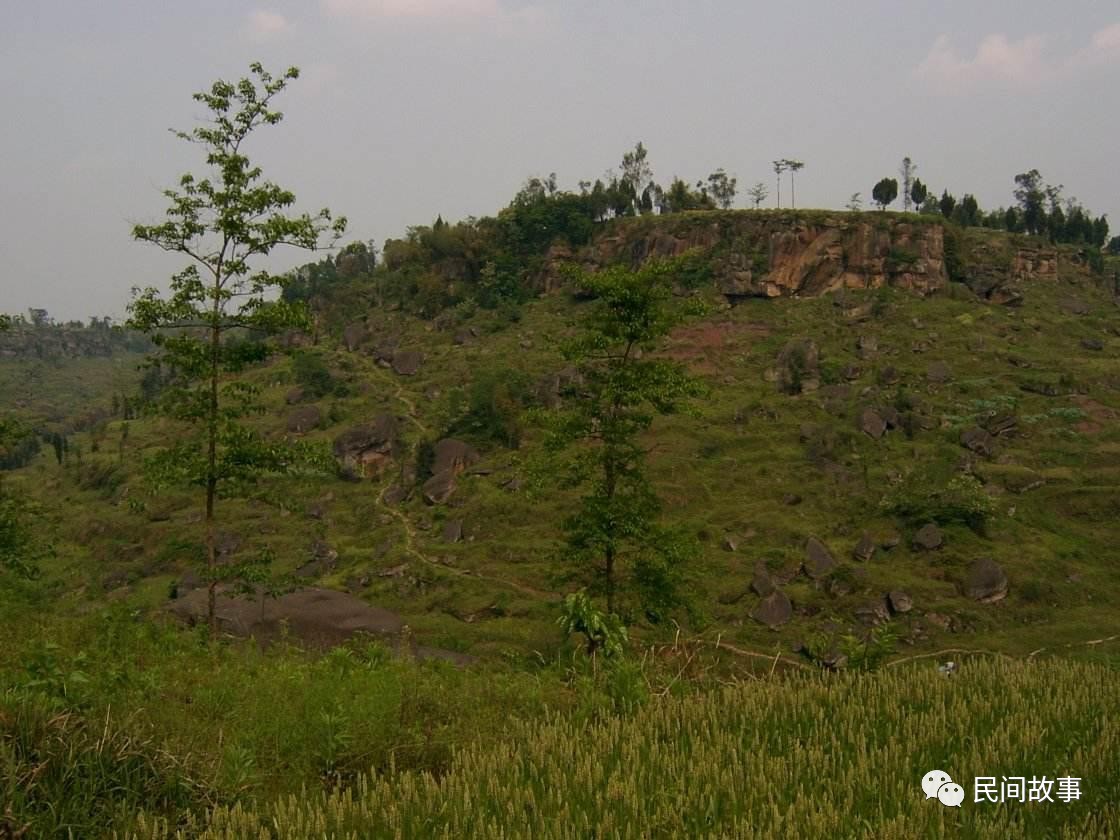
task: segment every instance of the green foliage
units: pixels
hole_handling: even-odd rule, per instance
[[[934,661],[869,673],[813,674],[740,684],[703,696],[650,702],[629,716],[617,715],[590,724],[565,720],[512,729],[517,743],[463,748],[444,775],[368,775],[342,789],[310,792],[261,806],[218,807],[186,824],[183,834],[203,840],[229,840],[246,837],[292,840],[309,836],[498,837],[558,840],[574,836],[736,838],[805,837],[933,837],[945,835],[949,809],[923,800],[918,782],[930,767],[946,765],[955,778],[1022,775],[1025,760],[1051,779],[1068,773],[1083,779],[1079,801],[953,809],[960,835],[986,840],[1014,837],[1072,837],[1107,840],[1119,818],[1120,778],[1115,763],[1120,727],[1112,711],[1120,701],[1120,684],[1112,668],[1053,660],[1027,663],[969,657],[952,679],[941,676]],[[136,840],[169,840],[175,828],[147,817],[136,824]],[[1071,752],[1077,755],[1077,769],[1066,769]]]
[[[882,211],[898,197],[898,183],[896,179],[890,178],[884,178],[875,184],[872,193],[873,199]]]
[[[941,486],[932,482],[930,476],[919,471],[913,471],[907,475],[902,483],[892,488],[879,504],[885,512],[901,517],[912,525],[920,525],[931,521],[941,525],[957,523],[965,524],[979,533],[983,533],[989,520],[995,512],[995,502],[985,491],[983,485],[974,476],[965,474],[954,476]]]
[[[626,609],[642,608],[649,619],[658,620],[683,602],[683,567],[696,548],[682,533],[659,525],[661,505],[645,473],[645,450],[640,436],[650,429],[656,416],[674,413],[702,390],[678,363],[646,356],[685,314],[673,300],[670,290],[677,263],[653,263],[636,272],[617,267],[576,277],[579,286],[595,297],[582,334],[565,347],[565,356],[576,365],[584,381],[578,397],[549,419],[547,449],[556,455],[568,485],[585,487],[578,513],[565,521],[567,558],[590,593],[605,596],[609,614],[622,607],[616,596],[621,593],[634,601]]]
[[[52,551],[49,541],[42,536],[43,525],[40,508],[10,489],[0,479],[0,582],[5,572],[12,572],[23,577],[35,576],[40,561],[51,555]]]
[[[295,380],[304,391],[306,396],[312,400],[321,398],[336,391],[336,386],[330,370],[319,354],[308,351],[300,351],[293,354],[292,371]]]
[[[456,392],[452,392],[454,403],[451,407],[452,418],[447,429],[447,436],[462,436],[478,443],[497,443],[513,450],[521,444],[521,414],[528,407],[531,396],[531,380],[524,372],[507,368],[492,368],[479,371],[466,390],[466,399],[460,414],[458,407],[461,401]]]
[[[158,365],[173,372],[175,384],[161,393],[162,412],[197,432],[179,439],[149,460],[149,473],[160,483],[177,481],[204,487],[209,578],[215,581],[214,508],[219,491],[235,495],[262,474],[290,469],[303,453],[270,443],[241,419],[259,410],[256,387],[230,377],[264,358],[268,349],[256,338],[307,324],[304,308],[288,300],[271,298],[271,293],[284,285],[285,279],[253,267],[253,261],[284,245],[314,250],[328,232],[336,238],[345,230],[345,219],[332,220],[329,210],[297,216],[284,215],[296,199],[292,193],[265,179],[244,153],[243,145],[255,129],[280,122],[283,114],[271,108],[271,101],[299,72],[292,67],[278,80],[254,62],[252,76],[235,83],[219,81],[193,97],[210,109],[211,121],[177,136],[205,148],[210,177],[183,174],[177,188],[163,192],[170,202],[165,223],[134,226],[133,237],[189,259],[188,265],[172,278],[169,298],[153,288],[133,293],[130,325],[149,333],[160,351]],[[209,623],[215,627],[212,598]]]
[[[562,603],[560,616],[557,621],[567,637],[576,632],[585,637],[587,654],[592,655],[600,651],[608,658],[622,656],[628,639],[627,629],[616,614],[605,614],[595,607],[586,593],[581,591],[567,595]]]

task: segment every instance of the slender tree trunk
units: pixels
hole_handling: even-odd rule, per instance
[[[220,288],[216,280],[210,343],[209,401],[207,423],[207,456],[205,520],[208,576],[209,577],[207,615],[211,636],[217,636],[218,626],[216,612],[216,569],[217,563],[214,507],[217,483],[216,460],[218,412],[218,392],[220,337],[220,303],[219,296]]]
[[[791,209],[795,209],[796,205],[795,198],[795,181],[793,172],[791,169]]]
[[[776,203],[777,209],[780,209],[780,171],[776,178]]]

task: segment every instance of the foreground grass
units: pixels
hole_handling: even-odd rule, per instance
[[[522,726],[517,742],[464,748],[444,775],[409,772],[368,776],[341,790],[288,796],[262,808],[221,807],[175,830],[163,819],[140,818],[131,838],[336,838],[803,837],[1111,837],[1120,826],[1120,725],[1112,713],[1120,704],[1120,679],[1107,667],[1052,660],[1041,664],[991,660],[969,662],[958,676],[946,679],[931,666],[859,675],[812,675],[771,682],[752,682],[703,696],[650,704],[632,717],[614,717],[592,724],[561,720]],[[1073,802],[972,803],[973,776],[1079,776],[1083,798]],[[919,781],[929,769],[944,769],[967,790],[966,802],[958,810],[924,798]]]

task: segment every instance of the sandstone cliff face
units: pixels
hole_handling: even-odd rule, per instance
[[[557,263],[573,259],[591,270],[620,261],[639,266],[651,259],[674,257],[694,250],[709,259],[715,284],[730,299],[749,297],[815,296],[843,288],[863,289],[890,286],[908,289],[924,297],[948,284],[944,251],[944,233],[942,225],[863,215],[820,214],[763,214],[731,212],[704,216],[695,214],[643,219],[609,228],[589,246],[574,254],[562,247],[549,253],[539,290],[548,291],[558,286]]]

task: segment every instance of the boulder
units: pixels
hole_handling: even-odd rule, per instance
[[[800,391],[805,382],[818,379],[819,372],[819,348],[814,340],[807,338],[797,338],[788,342],[779,353],[777,361],[777,379],[780,390],[788,393]]]
[[[859,418],[859,428],[873,439],[880,439],[886,431],[886,423],[877,411],[870,407],[865,407],[862,411]]]
[[[457,487],[456,473],[450,470],[444,470],[433,475],[423,484],[422,491],[425,501],[430,504],[437,505],[445,504],[453,494]]]
[[[371,422],[351,428],[336,438],[333,444],[333,452],[342,465],[361,477],[369,477],[378,473],[385,465],[391,457],[393,448],[397,438],[398,426],[396,418],[389,414],[381,414]]]
[[[287,392],[285,399],[286,403],[290,405],[294,405],[304,401],[306,394],[304,388],[297,386]]]
[[[788,622],[792,616],[792,605],[788,597],[780,590],[775,589],[768,595],[762,598],[751,612],[751,617],[770,628],[776,628]]]
[[[944,361],[937,361],[932,363],[927,367],[926,376],[927,380],[936,384],[943,384],[951,380],[951,372],[949,367]]]
[[[478,461],[480,456],[470,445],[457,439],[445,438],[435,444],[432,468],[433,474],[449,471],[458,474]]]
[[[381,496],[381,501],[386,505],[391,507],[396,505],[408,498],[409,494],[409,490],[405,487],[399,484],[394,484],[386,489]]]
[[[900,427],[902,423],[902,419],[898,410],[892,406],[888,405],[877,408],[877,412],[882,418],[888,430],[892,429],[896,429]]]
[[[399,350],[393,353],[391,361],[391,366],[394,372],[403,376],[412,376],[417,374],[423,361],[423,354],[418,351],[404,350]]]
[[[775,583],[769,574],[764,564],[760,563],[755,568],[750,587],[759,597],[764,598],[772,594],[776,589]]]
[[[914,547],[924,550],[938,550],[944,545],[944,538],[942,533],[935,523],[927,523],[918,530],[913,539],[913,543]]]
[[[443,528],[442,534],[444,542],[455,543],[460,542],[463,538],[463,524],[461,520],[452,520],[446,522]]]
[[[988,431],[978,426],[973,426],[962,431],[960,438],[961,445],[979,456],[986,458],[990,457],[994,450],[994,439]]]
[[[806,557],[802,565],[805,572],[809,577],[815,580],[820,579],[828,575],[836,565],[836,561],[827,547],[817,537],[809,537],[806,546]]]
[[[238,636],[252,637],[263,643],[274,641],[286,634],[317,647],[327,647],[341,643],[359,633],[395,636],[405,625],[398,615],[370,605],[350,594],[332,590],[313,588],[302,589],[273,598],[262,593],[251,597],[235,597],[222,586],[216,602],[216,615],[222,631]],[[167,609],[187,623],[201,623],[207,621],[207,589],[198,589],[172,602]]]
[[[880,385],[887,386],[895,385],[900,381],[901,377],[898,371],[892,366],[888,366],[880,370],[877,378]]]
[[[738,545],[738,541],[733,535],[725,535],[722,545],[725,551],[732,552],[737,551]]]
[[[996,562],[989,558],[981,558],[974,562],[970,568],[965,583],[965,593],[968,598],[984,603],[991,603],[999,601],[1006,597],[1008,590],[1008,580],[1004,571]]]
[[[1102,340],[1094,338],[1086,338],[1081,340],[1080,345],[1083,349],[1094,351],[1100,351],[1104,349],[1104,344]]]
[[[853,551],[853,558],[864,563],[873,559],[877,547],[875,542],[869,534],[865,532],[861,537]]]
[[[891,616],[887,601],[883,598],[857,608],[855,611],[855,618],[861,623],[868,626],[877,626],[885,623],[889,621]]]
[[[303,434],[316,428],[321,424],[322,415],[318,405],[306,405],[297,408],[290,412],[287,421],[287,430],[291,433]]]
[[[887,595],[887,603],[892,613],[899,614],[907,613],[911,611],[913,607],[913,601],[910,595],[900,590],[892,590]]]

